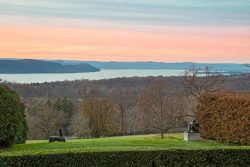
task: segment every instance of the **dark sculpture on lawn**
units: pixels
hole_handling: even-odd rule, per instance
[[[59,129],[59,136],[62,137],[63,136],[62,131],[63,130]]]
[[[61,142],[66,142],[66,138],[63,136],[62,131],[60,128],[59,132],[59,136],[50,136],[49,141],[50,142],[58,141]]]
[[[187,131],[189,133],[199,133],[199,124],[195,119],[189,123]]]

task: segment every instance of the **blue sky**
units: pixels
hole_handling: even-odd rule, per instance
[[[30,18],[30,21],[36,21],[40,18],[48,19],[49,18],[53,19],[57,18],[74,19],[106,20],[119,23],[130,24],[142,24],[165,25],[216,25],[220,26],[250,25],[250,0],[72,0],[68,1],[62,0],[5,0],[0,0],[0,15],[8,15],[21,16]]]

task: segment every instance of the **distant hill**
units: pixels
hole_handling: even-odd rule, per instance
[[[95,72],[100,71],[99,69],[87,63],[83,62],[82,62],[75,64],[64,64],[53,62],[40,60],[28,59],[18,59],[14,60],[0,59],[0,73],[6,73],[10,74],[11,73],[68,73],[87,72]]]
[[[211,67],[212,69],[217,71],[234,72],[250,72],[250,69],[248,65],[248,67],[243,64],[223,63],[216,64],[206,63],[197,63],[189,62],[175,63],[155,62],[97,62],[94,61],[90,62],[86,62],[98,68],[103,69],[164,69],[183,70],[187,70],[185,69],[192,67],[190,66],[194,66],[197,68],[203,68],[207,66]]]
[[[22,59],[6,59],[8,58],[2,59],[0,57],[0,73],[63,73],[86,72],[92,72],[99,71],[99,69],[109,69],[113,70],[126,69],[161,69],[182,70],[186,70],[192,66],[203,69],[206,65],[210,67],[215,71],[229,73],[250,73],[250,64],[221,63],[205,63],[183,62],[176,63],[154,62],[117,62],[89,61],[67,60],[44,60]]]
[[[250,73],[250,66],[249,64],[245,64],[225,63],[203,63],[185,62],[175,63],[155,62],[112,62],[92,61],[84,61],[86,63],[90,64],[100,69],[164,69],[181,70],[185,70],[191,67],[191,66],[195,66],[197,68],[203,68],[203,70],[205,66],[208,66],[212,68],[212,70],[224,72],[229,73]],[[83,61],[69,60],[54,60],[54,62],[57,62],[63,64],[75,64],[82,63]]]

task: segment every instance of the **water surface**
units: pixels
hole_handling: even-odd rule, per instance
[[[112,78],[131,77],[137,76],[137,77],[158,76],[178,76],[182,74],[183,74],[184,70],[170,70],[164,69],[162,70],[102,70],[98,72],[84,73],[58,73],[28,74],[0,74],[0,78],[7,81],[11,82],[20,83],[41,83],[45,82],[62,81],[69,80],[69,81],[85,79],[92,80],[108,79]]]

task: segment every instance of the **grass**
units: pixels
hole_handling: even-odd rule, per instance
[[[46,154],[78,152],[99,152],[122,151],[149,151],[156,150],[179,149],[185,149],[189,150],[198,149],[250,149],[250,146],[230,146],[220,143],[213,141],[207,140],[193,141],[191,142],[183,141],[183,134],[176,133],[178,134],[166,134],[164,139],[160,139],[158,135],[139,135],[135,136],[113,137],[93,139],[73,139],[69,140],[65,143],[61,142],[48,143],[48,140],[30,140],[25,143],[27,144],[18,144],[8,148],[0,150],[0,156],[10,156],[42,154]]]

